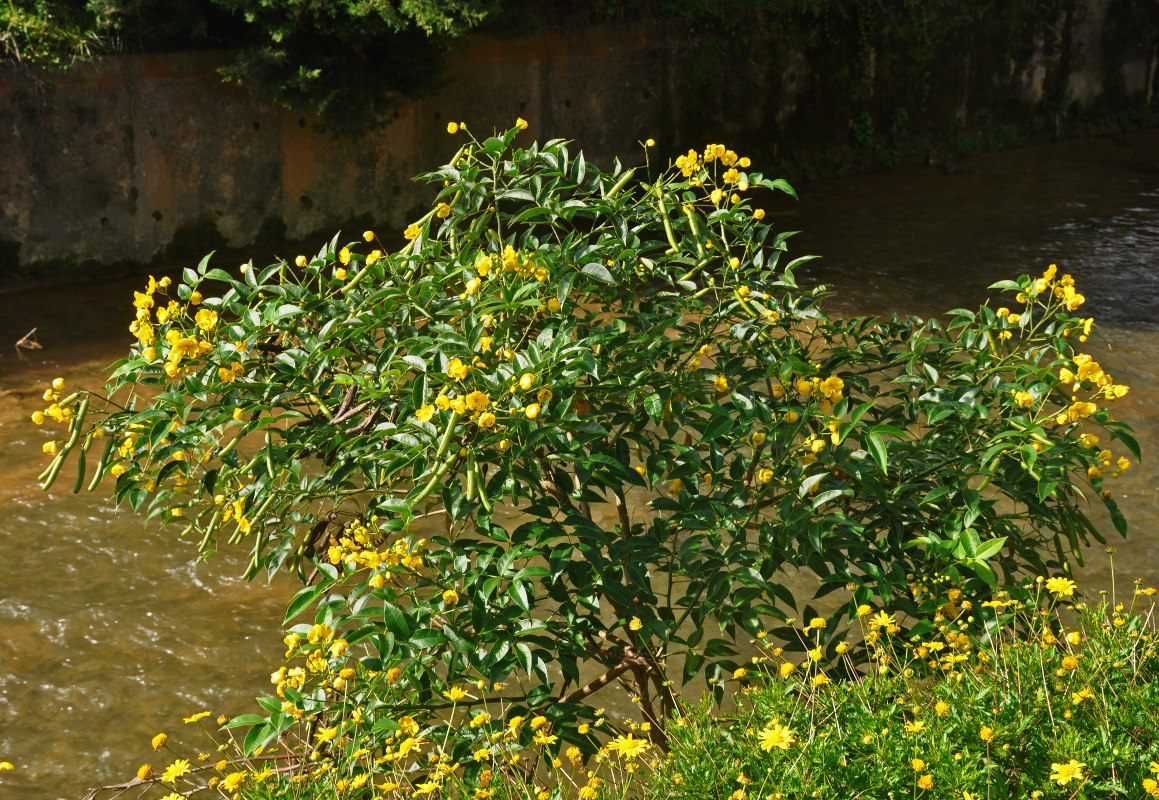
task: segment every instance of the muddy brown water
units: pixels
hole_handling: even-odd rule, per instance
[[[251,697],[269,692],[268,675],[281,661],[280,625],[286,600],[297,587],[289,580],[245,585],[238,577],[244,565],[240,554],[224,553],[198,563],[194,545],[111,506],[105,493],[73,495],[67,474],[47,493],[36,485],[47,431],[28,422],[48,381],[62,375],[70,384],[95,386],[126,346],[135,278],[0,293],[0,757],[18,768],[0,775],[0,798],[79,798],[87,787],[124,780],[153,754],[147,741],[162,729],[194,753],[206,741],[181,719],[203,709],[230,715],[252,711]],[[1116,380],[1132,388],[1116,408],[1136,429],[1146,459],[1114,483],[1133,531],[1127,541],[1118,541],[1114,565],[1120,590],[1137,576],[1159,585],[1159,478],[1151,459],[1159,443],[1159,130],[986,155],[935,168],[914,167],[799,186],[801,199],[770,206],[770,218],[779,228],[804,231],[791,241],[791,253],[823,255],[803,273],[809,281],[830,284],[838,293],[829,306],[843,314],[907,312],[927,315],[983,301],[989,283],[1056,264],[1075,278],[1106,339],[1090,349]],[[1111,565],[1098,548],[1079,575],[1087,589],[1110,589]],[[11,345],[35,326],[43,348],[20,361]]]

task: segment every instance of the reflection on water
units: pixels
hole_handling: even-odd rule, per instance
[[[231,715],[252,710],[250,697],[269,691],[266,677],[281,657],[280,622],[292,583],[246,586],[236,578],[244,566],[239,554],[219,554],[209,564],[195,563],[194,544],[148,528],[139,517],[112,509],[102,495],[73,495],[67,473],[48,494],[35,485],[48,432],[27,422],[49,380],[62,374],[70,384],[93,386],[127,343],[131,293],[138,280],[0,294],[0,574],[0,758],[19,765],[3,777],[4,797],[77,798],[89,786],[121,780],[151,755],[147,740],[161,729],[195,749],[204,742],[180,720],[202,708]],[[912,168],[800,186],[801,202],[769,209],[778,227],[805,231],[792,241],[793,254],[822,254],[802,274],[837,288],[833,306],[839,313],[931,313],[983,301],[988,284],[1054,263],[1074,275],[1106,339],[1088,343],[1110,373],[1133,389],[1117,406],[1119,415],[1134,424],[1146,456],[1159,450],[1159,275],[1152,263],[1159,251],[1159,131],[982,156],[959,164],[955,172]],[[1133,530],[1114,558],[1120,586],[1137,576],[1159,584],[1159,483],[1147,461],[1114,482]],[[1108,559],[1097,549],[1079,578],[1087,586],[1110,587]],[[44,349],[19,362],[11,345],[35,326]]]

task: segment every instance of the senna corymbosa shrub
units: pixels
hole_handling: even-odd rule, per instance
[[[225,271],[205,260],[176,283],[153,281],[136,296],[133,351],[114,366],[104,393],[50,389],[48,416],[69,426],[68,438],[50,446],[49,482],[69,456],[92,466],[94,485],[113,475],[117,500],[199,538],[202,552],[236,544],[252,551],[249,575],[290,569],[307,583],[288,608],[287,665],[273,676],[278,696],[262,701],[269,715],[244,717],[250,753],[297,724],[310,746],[375,752],[420,729],[460,760],[497,735],[589,748],[599,690],[614,682],[627,686],[652,731],[660,730],[683,682],[704,674],[719,694],[723,675],[739,669],[734,640],[777,628],[802,603],[779,582],[787,568],[812,570],[820,595],[843,591],[850,610],[878,603],[906,613],[913,574],[944,574],[975,595],[1025,575],[1061,570],[1096,531],[1085,514],[1085,499],[1100,499],[1123,527],[1103,474],[1129,466],[1112,441],[1138,458],[1135,443],[1107,406],[1125,392],[1082,347],[1093,330],[1072,279],[1055,271],[996,285],[1009,307],[950,311],[944,320],[829,318],[821,291],[797,283],[803,259],[784,259],[788,236],[767,223],[761,205],[792,188],[753,171],[748,160],[717,144],[663,167],[597,169],[562,141],[520,144],[521,125],[481,141],[470,136],[445,166],[421,176],[436,193],[430,212],[407,228],[405,247],[387,253],[370,230],[358,241],[333,240],[312,257]],[[482,690],[501,696],[502,716],[580,723],[556,734],[465,713],[487,701]]]

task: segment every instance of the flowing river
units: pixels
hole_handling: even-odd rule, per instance
[[[195,544],[155,530],[131,512],[115,510],[104,492],[74,495],[67,473],[46,493],[36,485],[48,432],[28,422],[50,380],[61,375],[69,385],[96,386],[127,345],[132,293],[143,281],[137,278],[0,293],[0,702],[0,757],[18,768],[0,775],[0,798],[80,798],[87,787],[123,781],[152,756],[148,739],[164,730],[189,753],[205,747],[204,735],[181,719],[202,710],[231,715],[255,711],[251,697],[269,692],[268,674],[281,663],[280,625],[286,601],[297,587],[291,580],[245,584],[238,578],[244,566],[240,553],[218,553],[207,563],[196,561]],[[1159,130],[984,155],[942,167],[915,167],[801,185],[799,202],[780,201],[769,217],[780,229],[804,231],[791,241],[791,255],[820,254],[805,275],[837,290],[830,307],[842,314],[935,313],[983,302],[993,281],[1042,271],[1051,262],[1074,275],[1105,340],[1093,338],[1087,348],[1130,393],[1116,405],[1117,416],[1134,425],[1146,459],[1112,483],[1132,529],[1125,543],[1095,511],[1117,548],[1113,564],[1120,593],[1136,577],[1159,584],[1159,481],[1150,456],[1159,450],[1159,269],[1153,263],[1159,256]],[[1087,591],[1111,589],[1112,571],[1109,558],[1096,546],[1078,576]],[[43,349],[17,353],[13,345],[34,327]]]

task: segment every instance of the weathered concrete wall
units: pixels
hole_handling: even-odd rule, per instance
[[[448,119],[463,120],[480,132],[509,127],[518,115],[534,121],[534,136],[578,136],[594,158],[633,150],[637,135],[653,130],[659,111],[631,87],[656,69],[654,55],[664,45],[641,32],[630,39],[594,44],[589,37],[544,37],[522,43],[473,38],[450,62],[446,87],[429,100],[400,101],[389,124],[357,140],[324,134],[308,114],[286,112],[221,82],[215,71],[227,54],[191,53],[123,57],[83,66],[42,87],[18,73],[0,74],[0,280],[45,278],[72,262],[147,262],[169,251],[205,252],[219,246],[243,247],[259,237],[296,239],[354,219],[401,229],[417,215],[430,193],[412,183],[412,176],[446,161],[462,141],[445,133]]]
[[[572,137],[597,164],[640,153],[637,142],[652,135],[668,153],[723,140],[780,169],[806,164],[800,171],[839,171],[934,149],[947,131],[980,136],[1003,120],[1058,133],[1062,121],[1091,113],[1154,109],[1159,55],[1159,24],[1152,4],[1128,0],[1059,0],[1052,15],[1010,17],[988,5],[986,14],[896,20],[869,37],[857,18],[843,11],[794,20],[756,19],[734,45],[671,22],[615,26],[580,26],[515,42],[477,34],[464,39],[446,66],[444,88],[423,100],[399,100],[385,125],[358,139],[328,135],[306,114],[283,111],[221,82],[215,72],[228,53],[186,53],[112,58],[77,68],[44,84],[15,71],[0,73],[0,284],[48,279],[80,264],[90,276],[117,262],[148,262],[160,256],[200,254],[215,248],[328,234],[340,223],[400,228],[420,214],[431,193],[409,179],[445,160],[459,144],[444,131],[451,118],[486,133],[523,115],[536,138]]]

